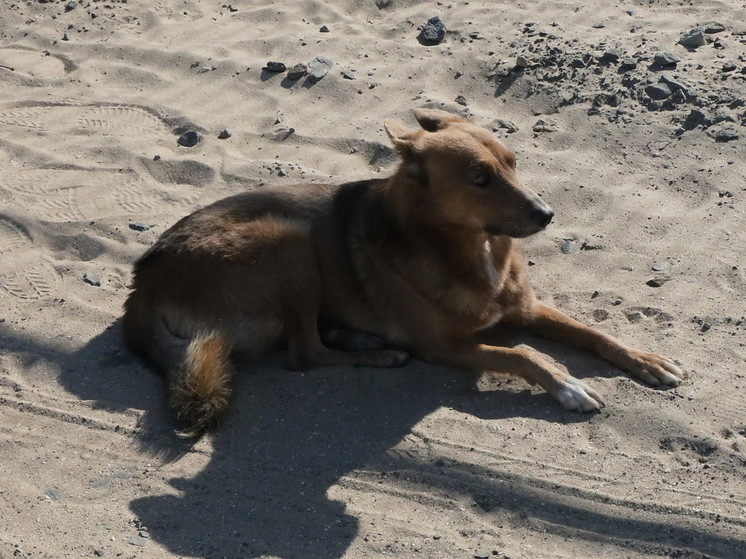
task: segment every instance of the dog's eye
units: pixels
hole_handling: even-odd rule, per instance
[[[490,175],[486,172],[481,172],[472,179],[472,184],[478,187],[483,188],[488,185],[490,181]]]

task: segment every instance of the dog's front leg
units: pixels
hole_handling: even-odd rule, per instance
[[[590,350],[636,378],[654,386],[665,385],[677,387],[686,376],[672,360],[656,354],[643,352],[626,346],[611,336],[582,324],[559,311],[537,301],[532,308],[533,313],[523,324],[534,332],[547,338]]]
[[[513,348],[507,348],[467,342],[459,344],[440,345],[438,349],[430,348],[418,352],[421,357],[430,362],[444,364],[466,369],[504,373],[522,377],[531,384],[538,384],[557,400],[565,409],[588,412],[604,406],[601,396],[594,390],[583,382],[560,370],[533,351]]]

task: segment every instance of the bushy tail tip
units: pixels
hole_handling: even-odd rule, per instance
[[[217,333],[200,334],[192,340],[187,348],[185,360],[178,368],[172,371],[169,379],[170,405],[175,412],[182,436],[188,437],[199,436],[216,423],[227,407],[231,396],[231,382],[233,371],[229,360],[230,348],[226,340]]]

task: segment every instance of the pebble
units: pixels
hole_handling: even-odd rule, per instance
[[[355,75],[352,71],[348,70],[343,70],[341,73],[344,79],[353,80],[357,79]]]
[[[136,231],[141,232],[147,231],[155,226],[155,224],[147,224],[139,222],[130,222],[129,224],[129,228]]]
[[[554,123],[547,121],[543,119],[538,119],[531,129],[535,132],[552,132],[557,131],[557,127]]]
[[[75,1],[71,1],[65,4],[65,11],[68,12],[74,9],[78,6],[78,3]]]
[[[102,285],[102,281],[100,277],[86,272],[85,274],[84,272],[83,278],[84,282],[90,284],[90,285],[98,287]]]
[[[313,82],[317,82],[319,81],[328,74],[335,64],[333,61],[326,57],[322,56],[319,56],[309,62],[308,66],[309,74],[309,79]]]
[[[515,133],[520,129],[511,121],[503,119],[495,119],[489,125],[493,131],[493,132],[499,129],[505,129],[509,133]]]
[[[572,240],[564,240],[560,247],[562,253],[565,254],[571,254],[576,252],[576,246],[574,241]]]
[[[634,69],[636,68],[638,63],[636,59],[631,57],[627,57],[622,60],[620,67],[621,69],[626,70]]]
[[[732,61],[727,61],[727,62],[723,64],[722,71],[723,72],[729,72],[734,71],[737,69],[737,65]]]
[[[609,49],[601,56],[600,61],[602,63],[612,63],[616,62],[623,56],[624,52],[620,49]]]
[[[188,131],[183,134],[177,139],[177,143],[182,146],[187,147],[193,147],[201,140],[202,134],[197,131]]]
[[[323,25],[319,30],[320,32],[325,33],[329,33],[330,31],[329,27],[327,25]]]
[[[157,154],[155,155],[154,155],[153,159],[154,161],[158,161],[161,160],[161,156]]]
[[[131,537],[127,540],[129,544],[140,547],[144,547],[147,543],[149,539],[138,535]]]
[[[465,97],[461,95],[460,95],[455,98],[455,102],[459,104],[459,105],[466,106],[468,105],[468,103]]]
[[[515,67],[518,68],[527,68],[530,64],[528,60],[523,56],[519,56],[516,58]]]
[[[291,67],[287,72],[287,77],[292,80],[297,80],[303,77],[307,73],[308,69],[307,65],[302,63],[298,63]]]
[[[716,22],[708,22],[701,25],[702,28],[706,34],[712,34],[722,32],[727,28],[722,23]]]
[[[232,132],[228,129],[224,129],[217,135],[218,139],[227,139],[231,137],[232,136]]]
[[[700,27],[697,27],[683,34],[679,40],[679,43],[686,47],[691,48],[696,48],[706,44],[705,33],[704,28]]]
[[[681,61],[679,57],[671,53],[665,52],[661,53],[656,53],[654,56],[654,63],[660,66],[669,66],[674,65]]]
[[[286,71],[286,66],[283,62],[269,61],[264,68],[268,71],[277,73],[281,73]]]
[[[658,288],[662,286],[669,279],[663,278],[653,278],[655,279],[648,280],[645,284],[651,287]]]
[[[649,84],[645,89],[646,94],[651,98],[655,100],[661,100],[666,98],[670,96],[672,92],[670,88],[664,83]]]
[[[437,45],[441,43],[444,39],[446,34],[446,28],[444,24],[438,16],[431,17],[426,24],[422,26],[418,38],[421,44],[428,46]]]
[[[659,81],[669,87],[669,89],[673,92],[681,90],[686,91],[687,87],[683,84],[665,75],[662,75]]]
[[[730,126],[725,126],[727,127],[718,128],[714,130],[708,130],[708,134],[715,139],[716,142],[727,142],[739,139],[740,135],[734,127]]]

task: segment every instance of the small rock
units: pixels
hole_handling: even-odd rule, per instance
[[[666,98],[670,96],[672,92],[670,88],[664,83],[649,84],[645,89],[646,94],[651,98],[655,100],[661,100]]]
[[[732,126],[727,126],[714,129],[708,129],[707,132],[716,142],[727,142],[739,139],[740,135],[736,129]]]
[[[327,25],[323,25],[319,30],[320,32],[325,33],[329,33],[330,31],[330,30]]]
[[[652,266],[652,270],[655,271],[664,271],[669,269],[670,265],[666,262],[655,262]]]
[[[319,81],[328,74],[335,64],[332,60],[323,56],[319,56],[308,63],[309,79],[314,83]]]
[[[493,131],[497,131],[499,129],[505,129],[509,133],[516,133],[519,129],[514,123],[508,120],[500,119],[495,119],[489,125]]]
[[[64,33],[62,39],[64,41],[69,41],[69,37],[67,33]]]
[[[458,79],[464,75],[464,73],[460,71],[457,71],[454,75],[454,79]]]
[[[227,139],[231,137],[232,136],[232,132],[228,129],[224,129],[217,135],[218,139]]]
[[[577,252],[574,240],[564,240],[560,247],[561,252],[564,254],[571,254]]]
[[[553,132],[557,131],[557,126],[553,123],[542,119],[538,119],[532,128],[533,131],[538,133],[541,132]]]
[[[287,77],[292,80],[297,80],[303,77],[307,73],[308,69],[307,65],[302,63],[298,63],[291,67],[287,72]]]
[[[201,140],[202,134],[197,131],[188,131],[183,134],[177,139],[177,143],[182,146],[187,147],[193,147]]]
[[[527,68],[530,64],[528,60],[523,56],[519,56],[516,58],[515,67],[518,68]]]
[[[726,29],[725,25],[718,22],[708,22],[701,25],[702,28],[706,34],[712,34],[721,32]]]
[[[683,90],[681,91],[686,91],[687,87],[683,84],[665,75],[662,75],[659,81],[669,87],[672,92]]]
[[[459,104],[459,105],[466,106],[468,105],[468,103],[465,97],[461,95],[460,95],[455,98],[455,102]]]
[[[620,69],[627,70],[634,69],[636,68],[638,63],[636,59],[631,57],[628,57],[623,59],[620,65]]]
[[[623,55],[625,53],[620,49],[610,49],[605,51],[599,60],[602,63],[608,64],[617,62]]]
[[[683,34],[679,40],[679,43],[686,47],[691,48],[696,48],[706,44],[705,33],[703,27],[697,27]]]
[[[653,278],[655,279],[648,280],[645,284],[651,287],[658,288],[665,284],[668,280],[668,278]]]
[[[105,551],[102,549],[95,549],[93,553],[94,553],[94,555],[98,557],[102,557],[105,555]]]
[[[61,494],[60,490],[56,488],[52,488],[45,491],[45,495],[49,498],[55,501],[59,501],[61,498]]]
[[[701,326],[701,331],[704,332],[709,331],[707,330],[711,329],[711,324],[707,322],[703,322]]]
[[[149,539],[138,535],[131,537],[127,540],[129,544],[140,547],[144,547],[147,543]]]
[[[65,11],[67,12],[71,11],[77,7],[78,5],[79,4],[75,1],[71,1],[65,4]]]
[[[154,155],[153,159],[154,161],[158,161],[161,160],[161,156],[157,154],[155,155]]]
[[[420,34],[418,35],[418,39],[421,44],[428,46],[438,45],[444,40],[446,33],[446,28],[444,24],[437,15],[429,19],[425,25],[421,27]]]
[[[680,62],[680,58],[673,54],[666,52],[661,53],[656,53],[654,56],[654,64],[664,67],[674,65]]]
[[[732,61],[727,61],[727,62],[723,64],[722,71],[723,72],[731,72],[736,70],[737,69],[737,65]]]
[[[147,231],[155,226],[155,224],[147,224],[139,222],[130,222],[129,224],[129,228],[136,231],[141,232]]]
[[[84,282],[90,284],[90,285],[98,287],[102,285],[102,281],[100,277],[86,272],[85,274],[84,272],[83,278]]]
[[[268,61],[264,69],[268,71],[277,73],[281,73],[286,71],[286,66],[283,62]]]
[[[355,75],[352,71],[348,70],[343,70],[341,73],[344,79],[353,80],[357,79]]]

